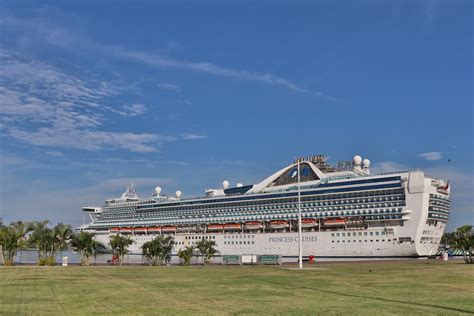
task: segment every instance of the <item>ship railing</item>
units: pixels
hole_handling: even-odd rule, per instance
[[[378,173],[371,175],[367,175],[370,176],[375,176],[386,175],[390,175],[406,173],[421,171],[423,171],[420,169],[409,169],[405,170],[397,171],[386,172]]]

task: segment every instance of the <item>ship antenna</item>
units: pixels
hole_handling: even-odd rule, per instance
[[[299,268],[301,269],[303,268],[302,263],[302,226],[301,228],[302,223],[301,204],[300,180],[300,159],[298,159],[297,164],[297,168],[298,178],[297,176],[298,182],[298,231],[299,239],[298,237],[299,243]]]

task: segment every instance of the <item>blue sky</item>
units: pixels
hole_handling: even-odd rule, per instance
[[[452,218],[449,229],[465,224],[474,224],[473,115],[473,6],[470,1],[421,1],[399,2],[354,1],[328,2],[231,2],[224,5],[214,2],[172,4],[146,1],[130,4],[113,5],[109,2],[20,2],[0,2],[0,215],[5,221],[50,219],[78,225],[82,219],[80,206],[99,205],[107,198],[118,196],[126,184],[134,181],[141,196],[148,196],[157,184],[169,195],[179,189],[187,196],[202,195],[205,188],[220,186],[221,181],[252,183],[259,181],[301,155],[327,154],[333,162],[350,159],[355,153],[371,160],[376,171],[421,168],[428,174],[450,179],[452,186]]]

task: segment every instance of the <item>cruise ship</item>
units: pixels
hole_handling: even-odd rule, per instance
[[[184,198],[179,190],[172,196],[163,195],[159,186],[149,198],[139,198],[133,186],[129,186],[120,198],[106,200],[102,207],[83,207],[83,211],[90,219],[90,223],[83,225],[78,229],[95,233],[97,240],[107,245],[111,234],[129,235],[134,241],[129,252],[140,254],[142,244],[161,234],[173,235],[175,242],[174,255],[182,248],[196,243],[203,238],[215,240],[219,255],[277,255],[285,262],[298,261],[300,235],[303,257],[330,258],[424,257],[436,254],[450,213],[450,190],[449,181],[427,176],[420,170],[403,171],[371,175],[369,160],[356,155],[352,161],[339,162],[335,165],[328,164],[328,158],[322,155],[304,158],[300,158],[257,184],[229,186],[229,181],[223,181],[220,188],[205,190],[205,196],[194,198]],[[301,211],[301,236],[299,232],[298,218]]]

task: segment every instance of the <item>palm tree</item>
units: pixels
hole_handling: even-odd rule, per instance
[[[38,265],[53,265],[54,263],[49,260],[49,253],[53,246],[53,241],[54,237],[51,229],[46,227],[51,223],[47,220],[30,223],[32,232],[29,237],[29,241],[30,245],[34,247],[38,250],[39,258]]]
[[[4,226],[0,227],[0,253],[2,261],[4,265],[9,266],[13,265],[15,260],[15,256],[18,250],[24,248],[26,244],[25,237],[30,230],[29,224],[19,221],[10,224],[9,226]]]
[[[62,223],[58,223],[53,229],[55,240],[56,249],[60,251],[60,258],[62,255],[62,251],[66,249],[68,240],[70,240],[73,235],[73,230],[71,226]]]
[[[142,249],[142,254],[150,265],[154,266],[159,265],[164,261],[165,263],[170,260],[172,251],[174,244],[174,238],[170,236],[160,236],[155,237],[154,239],[143,244]]]
[[[193,255],[195,250],[193,246],[188,246],[183,249],[180,249],[178,252],[178,256],[181,260],[182,258],[183,263],[185,266],[189,266]]]
[[[60,223],[51,229],[48,226],[50,222],[46,220],[44,221],[31,223],[32,233],[29,238],[30,244],[34,246],[39,252],[39,258],[38,265],[54,265],[56,262],[56,256],[58,252],[64,250],[66,246],[66,241],[70,238],[72,231],[71,226]]]
[[[105,248],[103,244],[94,240],[95,235],[96,234],[82,231],[80,233],[72,235],[70,242],[71,248],[79,253],[81,261],[81,265],[86,266],[90,264],[89,260],[92,255],[97,253],[98,249]]]
[[[171,236],[160,236],[161,238],[162,249],[160,255],[160,260],[165,262],[166,263],[170,262],[171,260],[172,251],[175,243],[173,237]]]
[[[208,263],[213,256],[218,252],[216,246],[216,242],[212,240],[202,238],[196,245],[197,250],[198,249],[200,253],[203,257],[203,263],[204,265]]]
[[[117,257],[119,265],[122,265],[123,260],[124,256],[128,253],[128,250],[129,246],[133,244],[135,242],[128,236],[126,237],[119,234],[114,235],[110,236],[110,247],[111,245],[113,255]]]
[[[156,238],[152,240],[147,242],[145,242],[142,246],[142,254],[143,256],[150,265],[155,266],[159,264],[159,260],[160,246],[161,246],[158,239]]]

